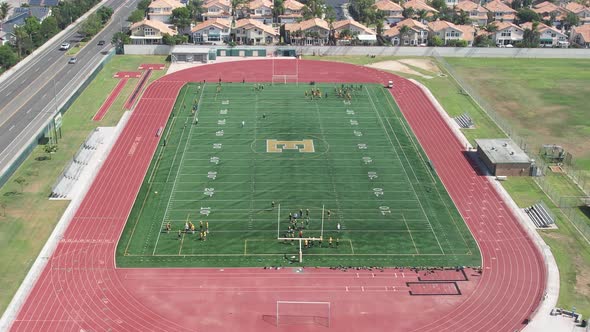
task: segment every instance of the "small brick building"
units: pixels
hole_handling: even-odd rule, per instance
[[[476,139],[477,149],[477,154],[489,170],[492,175],[497,176],[529,176],[532,162],[525,152],[510,139]]]

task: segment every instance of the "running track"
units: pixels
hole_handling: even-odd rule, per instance
[[[483,273],[479,275],[468,270],[469,282],[458,282],[462,292],[461,296],[409,296],[405,281],[417,281],[417,273],[407,270],[388,269],[384,271],[341,271],[307,268],[300,274],[291,270],[235,269],[116,269],[114,259],[116,245],[158,142],[155,132],[165,124],[179,90],[187,81],[218,80],[238,82],[271,81],[272,64],[268,59],[201,66],[165,76],[149,86],[95,180],[54,253],[12,325],[13,331],[196,331],[323,331],[327,328],[310,325],[294,325],[277,329],[272,323],[276,300],[332,301],[332,331],[514,331],[524,327],[524,322],[539,304],[544,291],[545,271],[541,256],[502,200],[485,177],[479,176],[463,153],[463,147],[421,90],[406,79],[371,69],[340,63],[299,61],[299,82],[379,82],[394,81],[393,95],[480,246],[483,258]],[[292,60],[282,60],[280,66],[292,66]]]
[[[93,118],[93,121],[98,121],[102,120],[105,115],[120,93],[124,87],[128,80],[128,78],[122,78],[115,87],[109,95],[108,97],[97,112]]]

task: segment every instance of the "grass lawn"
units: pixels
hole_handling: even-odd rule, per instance
[[[474,86],[482,97],[492,104],[497,111],[514,126],[519,134],[526,137],[536,146],[544,144],[558,144],[563,146],[576,157],[577,164],[590,170],[590,116],[588,116],[588,96],[590,92],[590,60],[566,59],[500,59],[478,58],[446,58],[447,62],[470,84]]]
[[[561,126],[568,126],[569,144],[579,148],[588,149],[588,145],[576,140],[575,135],[583,135],[584,131],[577,132],[590,121],[590,116],[577,123],[569,118],[571,112],[575,117],[584,112],[584,98],[590,90],[588,83],[589,71],[582,72],[581,68],[587,68],[590,63],[586,60],[508,59],[447,58],[447,61],[463,74],[468,74],[482,96],[486,96],[493,105],[506,106],[506,98],[510,98],[512,107],[505,115],[512,116],[512,112],[530,109],[532,104],[525,98],[532,98],[536,103],[534,109],[547,106],[559,101],[554,91],[546,95],[541,92],[561,83],[567,78],[568,83],[557,88],[560,92],[569,87],[563,94],[569,99],[565,105],[576,105],[577,109],[567,109],[563,111],[559,104],[555,111],[559,111],[558,119],[569,119]],[[560,289],[559,306],[569,309],[573,306],[586,317],[590,314],[590,246],[577,231],[566,217],[532,179],[511,177],[508,181],[502,183],[520,207],[529,206],[540,200],[544,201],[553,211],[557,218],[558,229],[539,232],[554,253],[560,273]],[[474,119],[478,129],[462,130],[468,139],[503,137],[502,131],[467,97],[459,93],[455,80],[445,77],[438,77],[427,79],[396,72],[396,74],[417,79],[428,87],[447,112],[452,116],[466,112]],[[565,175],[549,173],[546,179],[558,195],[576,196],[581,192]],[[560,131],[553,133],[555,127],[544,128],[545,122],[552,122],[547,116],[542,115],[533,118],[538,122],[526,129],[529,134],[546,133],[548,137],[559,136]],[[362,64],[384,61],[385,57],[370,58],[339,56],[338,61]],[[578,158],[577,165],[586,165],[590,169],[590,161]],[[514,98],[514,89],[525,92],[522,98]],[[590,224],[589,213],[584,214],[580,209],[579,213]],[[519,118],[514,117],[513,122],[518,124]],[[320,60],[326,57],[313,57]]]
[[[323,245],[303,249],[304,266],[479,266],[481,262],[478,248],[440,181],[427,165],[425,156],[390,95],[380,85],[367,85],[352,92],[353,97],[349,104],[335,95],[335,84],[316,85],[328,98],[312,100],[303,96],[310,86],[266,85],[263,91],[255,92],[252,85],[224,85],[221,93],[217,94],[215,85],[198,86],[194,83],[183,89],[165,133],[166,145],[161,144],[157,150],[117,250],[119,266],[273,266],[290,264],[286,258],[299,256],[296,243],[277,240],[277,236],[289,237],[289,215],[309,210],[309,222],[300,217],[293,226],[303,228],[303,237],[323,238]],[[190,106],[196,99],[199,103],[198,125],[193,125],[194,119]],[[211,230],[206,241],[200,239],[200,221]],[[195,223],[196,232],[184,232],[185,222]],[[332,248],[327,241],[330,237],[335,240]],[[169,222],[171,231],[164,231]],[[297,146],[288,147],[293,140]]]
[[[69,56],[75,55],[89,42],[81,42],[77,43],[72,47],[65,52],[65,54]]]
[[[164,57],[142,56],[115,56],[106,65],[91,84],[85,90],[64,115],[62,128],[63,138],[59,143],[59,150],[51,156],[51,160],[44,160],[46,156],[42,146],[35,148],[31,155],[0,190],[0,256],[4,262],[0,266],[0,311],[4,311],[54,227],[68,205],[69,201],[51,201],[47,199],[58,176],[90,132],[97,126],[111,126],[116,124],[123,113],[122,104],[127,95],[131,92],[131,84],[126,88],[101,122],[93,122],[91,118],[118,81],[112,77],[115,72],[136,70],[140,63],[164,63]],[[152,80],[162,75],[164,71],[153,71]],[[26,181],[22,186],[14,181],[19,177]]]

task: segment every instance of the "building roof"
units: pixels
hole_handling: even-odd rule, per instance
[[[229,0],[211,0],[206,2],[201,6],[204,8],[210,8],[216,6],[217,6],[221,8],[231,8],[231,4]]]
[[[546,5],[540,6],[535,6],[532,10],[539,14],[545,13],[549,13],[560,10],[558,9],[560,8],[552,3],[546,1],[542,3]]]
[[[177,31],[171,28],[167,25],[166,24],[159,21],[151,20],[144,19],[144,20],[134,23],[131,27],[132,30],[138,27],[145,25],[153,28],[158,30],[163,34],[176,35]]]
[[[585,10],[589,10],[589,8],[583,5],[579,4],[575,2],[568,2],[570,3],[566,4],[565,9],[573,13],[579,13]]]
[[[252,10],[262,7],[273,8],[273,2],[268,0],[254,0],[248,3],[248,8]]]
[[[183,7],[182,3],[178,1],[174,0],[155,0],[149,4],[148,8],[171,8],[173,9]]]
[[[549,30],[558,34],[565,36],[562,32],[555,28],[539,22],[537,26],[537,31],[541,33],[545,32],[545,31]],[[531,22],[527,22],[520,25],[522,29],[528,29],[532,30],[533,23]]]
[[[363,31],[364,31],[365,34],[373,35],[377,34],[375,32],[364,25],[352,19],[347,19],[349,20],[344,20],[338,21],[333,23],[333,28],[336,30],[344,29],[346,26],[350,25],[354,26]]]
[[[379,0],[381,1],[377,1],[374,5],[378,10],[385,11],[403,11],[403,9],[400,5],[389,0]]]
[[[265,24],[258,20],[252,19],[241,19],[236,22],[236,28],[243,28],[248,29],[253,28],[257,28],[265,32],[274,36],[278,35],[277,31],[271,26]]]
[[[421,10],[425,10],[429,12],[438,13],[438,11],[421,0],[411,0],[403,4],[403,8],[412,8],[416,11]]]
[[[297,11],[302,9],[305,5],[295,0],[287,0],[283,3],[283,7],[286,9],[293,11]]]
[[[450,28],[460,31],[464,31],[454,24],[450,22],[439,20],[431,22],[427,24],[430,29],[435,32],[438,31],[444,30]]]
[[[214,19],[210,19],[200,23],[194,26],[191,30],[191,32],[195,32],[212,26],[222,29],[224,28],[229,29],[231,25],[229,20],[224,19],[220,18],[216,18]]]
[[[40,20],[40,21],[46,18],[51,12],[51,8],[43,7],[16,7],[18,8],[14,8],[14,14],[21,13],[27,13],[30,15],[28,16],[33,16]]]
[[[511,27],[515,28],[519,30],[523,30],[524,29],[512,23],[508,22],[503,22],[495,21],[489,24],[491,25],[495,25],[497,29],[497,31],[500,31]]]
[[[484,5],[485,8],[492,12],[517,13],[516,12],[516,11],[502,2],[498,0],[494,0]]]
[[[481,12],[487,12],[488,10],[480,5],[471,1],[462,1],[460,2],[454,6],[455,10],[458,11],[462,10],[468,12],[474,11]]]
[[[572,35],[575,33],[581,35],[581,36],[584,41],[584,42],[589,43],[590,41],[590,25],[586,24],[586,25],[577,26],[572,28]]]
[[[28,4],[32,7],[53,7],[58,6],[60,1],[58,0],[29,0]]]
[[[463,34],[462,39],[468,41],[473,41],[475,37],[475,33],[476,31],[474,26],[470,25],[456,25],[457,28],[463,32]]]
[[[401,27],[406,26],[415,31],[426,30],[428,30],[428,27],[420,22],[412,19],[410,17],[399,22],[393,27],[384,32],[383,35],[388,37],[392,37],[398,35],[399,35]]]
[[[206,47],[199,46],[193,45],[174,45],[171,50],[171,54],[209,54],[210,49]]]
[[[295,31],[300,30],[304,31],[314,27],[318,27],[326,30],[330,30],[329,25],[325,20],[317,18],[313,18],[299,23],[289,23],[285,25],[285,30],[290,31]]]
[[[477,139],[475,140],[479,150],[485,153],[491,162],[495,164],[516,163],[525,163],[529,164],[531,161],[527,154],[510,139]]]

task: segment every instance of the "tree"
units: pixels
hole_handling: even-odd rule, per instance
[[[22,177],[18,177],[13,181],[20,185],[21,189],[21,194],[24,190],[24,186],[26,185],[27,181],[26,179]]]
[[[140,10],[141,10],[145,13],[147,13],[149,5],[150,5],[151,1],[152,0],[141,0],[137,5],[137,9]]]
[[[405,26],[401,26],[400,30],[399,28],[400,38],[400,46],[404,45],[404,43],[403,42],[406,37],[408,37],[408,35],[411,30],[408,26],[404,25]]]
[[[100,20],[103,25],[107,23],[110,19],[114,12],[114,10],[110,7],[102,6],[104,7],[99,8],[96,13],[100,19]]]
[[[55,144],[45,144],[43,150],[44,148],[44,152],[48,154],[50,160],[52,159],[51,156],[53,153],[57,152],[58,148],[59,147]]]
[[[413,17],[415,12],[413,8],[409,7],[405,8],[404,8],[402,12],[402,16],[405,18],[411,18]]]
[[[18,58],[17,55],[10,46],[6,45],[2,45],[4,46],[0,46],[0,66],[5,69],[7,69],[13,66],[18,62]]]
[[[43,44],[45,41],[41,32],[41,25],[37,18],[33,16],[31,16],[25,19],[24,29],[27,33],[31,39],[32,42],[35,48]]]
[[[19,58],[29,54],[33,47],[33,44],[30,36],[25,29],[24,26],[15,26],[14,30],[15,40],[15,45],[17,49],[17,53]]]
[[[81,24],[79,29],[78,32],[80,34],[87,38],[96,35],[102,28],[101,20],[99,16],[95,13],[90,15],[89,15],[85,21]]]
[[[497,31],[498,27],[496,24],[487,24],[483,29],[489,33],[493,33]]]
[[[482,35],[478,35],[475,37],[473,45],[476,47],[494,47],[495,45],[493,40],[491,36],[486,34],[480,34]]]
[[[427,20],[428,13],[429,12],[424,9],[420,9],[416,11],[415,14],[420,22],[423,22]]]
[[[302,11],[304,19],[319,18],[321,18],[325,12],[326,5],[325,4],[324,0],[307,0],[305,6]]]
[[[11,7],[7,2],[4,2],[0,4],[0,21],[4,21],[6,18]]]
[[[284,14],[285,10],[284,5],[284,1],[282,0],[274,0],[274,5],[272,10],[273,16],[273,22],[279,22],[279,16]]]
[[[471,23],[471,20],[469,16],[469,13],[463,10],[459,10],[461,11],[455,15],[454,18],[453,22],[454,24],[463,25],[467,25]]]
[[[203,7],[203,1],[201,0],[190,0],[187,5],[191,14],[192,19],[196,21],[201,19],[203,14],[205,10]]]
[[[527,22],[538,21],[540,21],[540,16],[530,8],[522,8],[517,11],[517,17],[520,24]]]
[[[241,17],[237,12],[243,5],[248,3],[248,0],[231,0],[231,7],[233,19],[235,20],[236,17]]]
[[[529,48],[534,48],[539,47],[540,43],[540,34],[537,30],[539,22],[533,22],[532,27],[532,29],[525,29],[523,35],[523,39],[521,43],[519,45],[520,47]]]
[[[137,10],[132,11],[127,20],[128,21],[132,23],[134,23],[139,22],[143,20],[145,16],[145,12],[141,10],[137,9]]]
[[[579,25],[579,18],[576,14],[569,12],[568,12],[566,17],[564,21],[562,22],[565,27],[566,25],[566,29],[569,30],[572,26],[576,26]]]
[[[355,20],[364,24],[369,24],[374,21],[375,13],[376,15],[377,9],[373,5],[375,1],[367,0],[351,0],[348,8],[350,13]]]
[[[438,36],[434,35],[436,36],[432,36],[432,38],[430,40],[430,45],[433,46],[442,46],[444,45],[444,41]]]
[[[60,31],[58,25],[57,19],[53,16],[48,16],[50,17],[45,18],[41,24],[40,30],[43,37],[47,40],[54,36],[55,35]]]
[[[110,42],[116,46],[121,46],[125,44],[129,44],[131,43],[131,39],[130,36],[123,32],[118,32],[114,33],[112,38]]]
[[[518,10],[523,7],[523,5],[522,0],[513,0],[511,4],[511,8],[517,10]]]
[[[185,7],[179,7],[181,8],[177,8],[172,11],[171,20],[172,24],[174,24],[177,28],[180,31],[190,27],[192,21],[191,18],[191,14],[189,9]]]
[[[447,6],[445,0],[432,0],[431,5],[434,8],[441,12],[446,10],[447,8]]]

